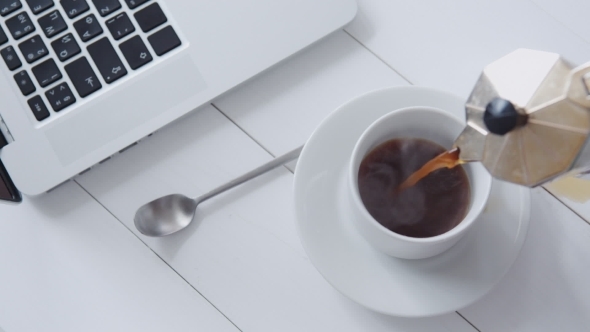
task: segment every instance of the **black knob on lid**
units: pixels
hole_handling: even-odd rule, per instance
[[[519,113],[510,101],[500,98],[494,98],[486,107],[483,120],[488,130],[492,133],[499,135],[503,135],[511,131],[521,123],[524,117]]]

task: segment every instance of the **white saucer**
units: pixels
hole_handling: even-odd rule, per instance
[[[438,256],[421,260],[402,260],[385,255],[367,243],[354,227],[346,203],[346,168],[354,146],[363,131],[376,119],[393,110],[410,106],[429,106],[448,111],[459,118],[464,120],[464,101],[452,95],[432,89],[413,87],[397,87],[376,91],[362,96],[340,107],[323,121],[307,142],[297,164],[294,182],[295,203],[297,226],[302,243],[311,261],[328,282],[347,297],[372,310],[393,316],[414,317],[434,316],[458,310],[478,300],[493,288],[505,274],[515,260],[524,241],[529,220],[530,200],[530,189],[494,180],[488,205],[470,232],[449,250]]]

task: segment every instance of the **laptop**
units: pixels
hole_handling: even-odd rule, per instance
[[[0,0],[0,132],[0,178],[7,189],[0,190],[0,197],[10,200],[19,200],[18,190],[26,195],[42,194],[115,154],[135,144],[155,131],[347,24],[357,14],[355,0],[29,0]]]

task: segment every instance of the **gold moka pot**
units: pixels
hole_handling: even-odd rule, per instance
[[[532,187],[540,185],[566,174],[579,174],[590,170],[590,146],[589,142],[590,124],[590,63],[575,68],[558,54],[526,49],[519,49],[490,64],[485,68],[466,103],[466,115],[467,125],[454,143],[460,150],[460,159],[467,161],[480,161],[494,177],[506,181]]]

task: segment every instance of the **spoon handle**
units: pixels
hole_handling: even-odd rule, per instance
[[[214,189],[207,193],[195,199],[197,204],[224,192],[249,180],[257,177],[273,169],[283,165],[288,162],[297,158],[301,153],[303,146],[302,146],[278,157],[267,163],[262,165],[255,169],[219,187]]]

